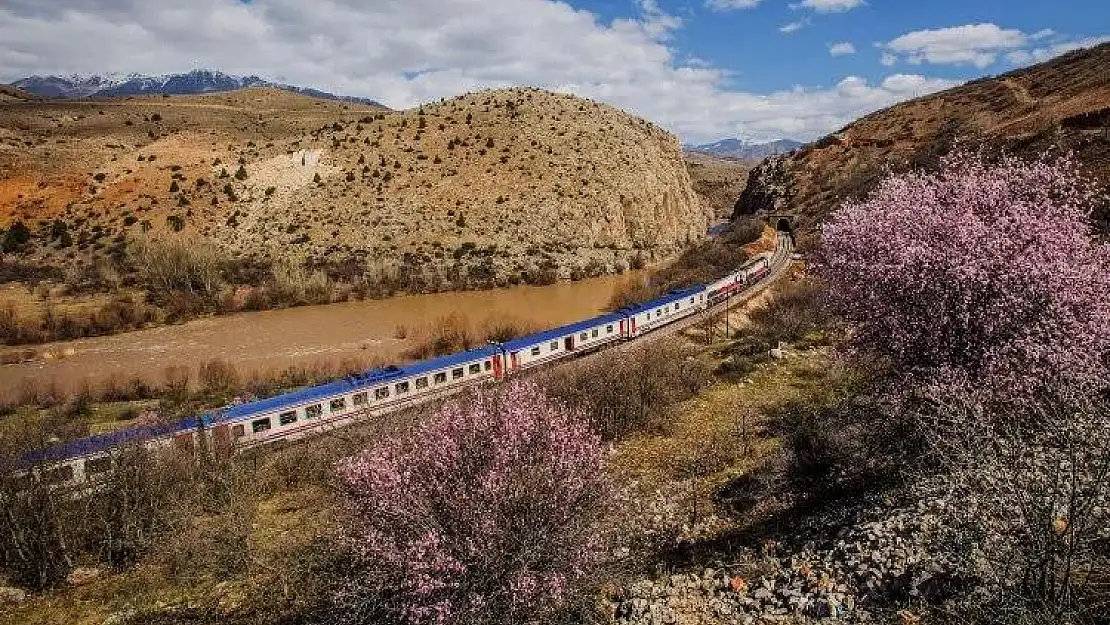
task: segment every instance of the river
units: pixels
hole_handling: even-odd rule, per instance
[[[362,363],[398,361],[426,327],[449,314],[464,318],[478,332],[491,320],[514,319],[536,329],[554,327],[602,312],[616,289],[640,276],[632,273],[543,286],[521,286],[483,291],[451,292],[217,316],[121,334],[32,346],[35,355],[30,361],[0,366],[0,401],[14,401],[30,387],[45,388],[51,386],[70,393],[88,384],[95,390],[111,379],[122,381],[137,377],[157,385],[165,381],[167,366],[185,367],[194,374],[201,364],[217,359],[231,363],[241,375],[274,371],[288,367],[355,359]]]

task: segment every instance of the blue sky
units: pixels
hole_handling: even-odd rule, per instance
[[[1065,51],[1110,40],[1110,0],[961,0],[312,0],[6,0],[0,4],[0,80],[13,80],[30,74],[173,73],[200,67],[269,78],[344,94],[371,97],[399,109],[473,90],[514,85],[540,86],[605,101],[660,124],[690,143],[735,136],[757,141],[788,137],[811,140],[867,113],[902,100],[1053,57]]]
[[[826,14],[802,7],[791,8],[793,3],[767,0],[750,9],[720,12],[686,0],[659,0],[661,9],[686,18],[683,27],[674,32],[674,45],[683,54],[706,60],[731,72],[734,88],[763,92],[784,89],[797,85],[824,86],[848,74],[875,80],[889,74],[891,69],[881,64],[882,51],[876,44],[888,42],[907,33],[985,23],[1033,34],[1050,28],[1055,33],[1046,42],[1073,41],[1110,34],[1110,0],[1075,0],[1056,2],[1025,0],[871,0],[854,9]],[[967,64],[898,63],[893,67],[900,71],[925,72],[931,77],[966,80],[988,73],[1000,73],[1018,65],[1000,55],[995,63],[983,67]],[[591,0],[579,4],[606,14],[629,9],[625,0]],[[831,44],[851,42],[857,53],[833,56],[828,53]],[[798,22],[804,27],[787,35],[779,28]]]

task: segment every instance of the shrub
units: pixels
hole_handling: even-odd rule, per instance
[[[888,359],[896,373],[921,379],[974,378],[1013,397],[1033,397],[1048,379],[1100,390],[1110,382],[1110,363],[1103,357],[1110,349],[1110,247],[1093,239],[1088,215],[1096,198],[1094,190],[1079,175],[1076,163],[1067,158],[1026,163],[1008,157],[991,166],[975,155],[959,154],[945,158],[938,174],[914,172],[888,177],[864,202],[851,202],[835,212],[823,229],[823,272],[833,306],[854,328],[853,348]]]
[[[406,435],[391,437],[338,465],[339,483],[347,509],[345,533],[361,571],[351,579],[343,597],[349,619],[355,623],[380,618],[384,622],[452,624],[532,622],[570,595],[597,555],[592,526],[607,495],[603,448],[597,435],[591,432],[580,414],[549,398],[533,383],[515,382],[496,395],[475,391],[465,400],[445,405]]]
[[[769,347],[773,347],[780,342],[795,342],[814,337],[825,329],[829,320],[822,302],[824,291],[821,284],[812,277],[802,280],[788,283],[776,289],[769,303],[752,311],[749,315],[750,325],[746,333]]]
[[[466,317],[460,314],[454,313],[439,317],[433,322],[420,329],[414,339],[414,345],[404,354],[408,357],[419,359],[428,358],[462,351],[470,348],[478,343],[470,324]]]
[[[697,393],[709,380],[708,367],[694,356],[695,352],[678,340],[671,339],[625,351],[604,353],[591,359],[570,364],[542,375],[540,380],[552,395],[572,405],[582,407],[593,423],[594,428],[607,440],[617,439],[646,428],[663,415],[668,407]]]
[[[1001,597],[1014,594],[1030,604],[1077,608],[1098,589],[1090,587],[1093,572],[1110,564],[1105,546],[1106,528],[1110,526],[1110,436],[1105,399],[1073,394],[1065,385],[1061,393],[1043,395],[1034,403],[997,405],[995,396],[969,386],[957,395],[950,388],[930,406],[924,429],[946,472],[943,483],[948,503],[946,507],[952,531],[949,544]]]
[[[223,276],[224,255],[210,244],[186,237],[143,237],[133,239],[128,250],[131,262],[138,271],[141,281],[154,293],[164,295],[175,292],[201,296],[207,300],[213,299],[224,285]]]
[[[28,228],[21,220],[17,220],[4,232],[2,240],[0,240],[0,249],[5,253],[13,252],[29,242],[31,234]]]

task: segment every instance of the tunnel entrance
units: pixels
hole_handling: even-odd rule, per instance
[[[781,232],[793,234],[793,226],[791,222],[788,218],[781,218],[777,220],[776,230]]]

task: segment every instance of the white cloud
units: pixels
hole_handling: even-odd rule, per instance
[[[706,0],[705,6],[716,11],[721,11],[740,10],[754,8],[760,4],[763,0]]]
[[[687,141],[698,142],[739,135],[759,141],[789,136],[805,140],[818,137],[862,115],[917,94],[953,86],[952,82],[898,74],[876,84],[852,76],[831,87],[797,87],[772,93],[752,93],[731,89],[725,70],[690,60],[674,48],[670,36],[683,24],[653,1],[642,0],[639,18],[602,21],[594,14],[554,0],[409,0],[371,3],[360,0],[271,0],[243,3],[233,0],[4,0],[0,5],[0,80],[12,80],[29,74],[133,72],[157,74],[207,67],[238,74],[251,74],[339,93],[371,97],[399,109],[473,90],[517,84],[533,85],[594,98],[659,123]]]
[[[971,65],[982,68],[994,63],[999,53],[1023,47],[1029,39],[1021,30],[1003,29],[991,22],[940,29],[915,31],[901,36],[885,44],[885,49],[888,54],[901,56],[911,64],[921,63]]]
[[[864,0],[804,0],[798,6],[813,9],[820,13],[844,12],[856,8],[865,4]]]
[[[1069,51],[1110,41],[1110,36],[1089,37],[1076,40],[1063,40],[1053,29],[1042,29],[1030,35],[1015,29],[1004,29],[992,23],[985,23],[932,30],[925,30],[908,33],[880,46],[884,51],[881,61],[884,66],[892,66],[900,59],[915,65],[924,63],[939,64],[972,65],[982,69],[994,63],[1002,53],[1011,64],[1028,64],[1044,61]],[[1033,42],[1043,42],[1056,39],[1054,43],[1033,47]]]
[[[856,53],[855,46],[849,42],[842,42],[838,43],[832,44],[829,47],[829,53],[833,56],[838,56],[851,55]]]
[[[779,28],[779,31],[784,34],[792,34],[802,29],[811,23],[808,19],[803,19],[797,21],[791,22]]]
[[[1014,65],[1028,65],[1043,62],[1077,49],[1093,47],[1110,41],[1110,36],[1099,36],[1097,37],[1090,37],[1072,41],[1063,41],[1050,46],[1012,52],[1007,55],[1007,60]]]

